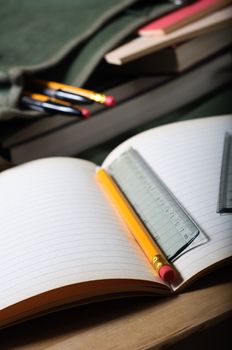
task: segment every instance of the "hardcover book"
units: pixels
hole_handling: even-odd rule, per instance
[[[232,19],[232,7],[231,5],[224,8],[206,16],[198,20],[172,32],[166,35],[160,36],[149,36],[143,37],[141,36],[130,41],[120,46],[109,52],[104,56],[107,62],[112,64],[121,65],[162,49],[168,47],[173,44],[177,44],[186,40],[188,40],[216,30],[230,26]]]

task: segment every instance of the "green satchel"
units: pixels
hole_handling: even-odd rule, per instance
[[[0,62],[0,121],[6,121],[14,118],[33,119],[41,116],[41,112],[22,110],[19,104],[21,94],[27,80],[36,78],[60,82],[78,86],[85,86],[86,81],[97,68],[104,55],[140,26],[152,19],[175,9],[177,5],[170,1],[155,1],[147,0],[143,1],[127,0],[48,0],[44,1],[30,0],[12,0],[6,1],[0,0],[1,11],[0,16],[0,41],[1,45]]]

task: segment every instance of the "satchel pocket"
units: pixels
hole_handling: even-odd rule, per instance
[[[173,10],[177,6],[170,2],[154,1],[117,0],[103,0],[99,1],[89,0],[76,1],[72,0],[61,1],[47,0],[46,3],[33,0],[29,2],[25,0],[20,2],[16,1],[7,2],[1,17],[3,18],[2,25],[11,29],[3,37],[3,54],[0,58],[0,120],[7,120],[17,117],[29,119],[41,116],[41,112],[22,110],[19,103],[21,95],[27,81],[36,78],[61,82],[82,87],[94,71],[106,53],[131,34],[139,27],[151,19]]]

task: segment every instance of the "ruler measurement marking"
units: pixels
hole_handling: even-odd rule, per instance
[[[113,177],[147,227],[150,232],[166,255],[170,260],[182,251],[199,233],[199,229],[182,207],[169,191],[159,178],[137,152],[133,148],[125,152],[117,159],[110,164],[109,168],[109,172]]]
[[[218,213],[232,213],[232,134],[226,133],[225,134],[222,161],[220,180],[219,191],[218,207],[217,210]]]

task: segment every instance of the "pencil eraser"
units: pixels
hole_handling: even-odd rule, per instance
[[[114,97],[112,96],[106,96],[104,103],[106,106],[112,106],[116,104],[116,101]]]
[[[160,277],[166,282],[170,283],[174,281],[175,277],[175,271],[172,267],[168,265],[165,265],[160,268],[159,273]]]
[[[90,112],[89,109],[85,108],[81,108],[81,112],[84,118],[88,118],[90,116]]]

